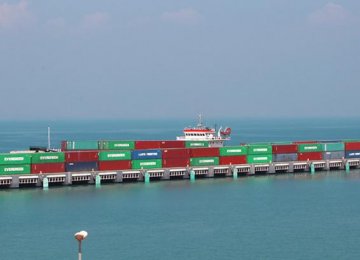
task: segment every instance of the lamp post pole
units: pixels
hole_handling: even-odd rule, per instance
[[[85,231],[82,231],[75,233],[74,238],[75,236],[75,238],[78,242],[78,260],[82,260],[82,241],[87,237],[88,233]]]

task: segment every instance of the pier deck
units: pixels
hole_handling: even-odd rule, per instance
[[[65,186],[75,184],[95,184],[97,175],[101,182],[105,182],[121,183],[127,181],[134,181],[142,182],[146,181],[145,175],[149,176],[148,181],[155,180],[187,179],[189,179],[192,171],[196,178],[211,178],[219,176],[230,177],[244,176],[262,174],[277,174],[319,171],[344,170],[356,169],[360,168],[360,157],[359,159],[310,161],[302,162],[297,161],[287,162],[275,162],[268,164],[223,165],[219,166],[198,167],[158,169],[145,170],[127,170],[103,172],[96,171],[86,172],[73,172],[41,174],[15,175],[0,175],[0,188],[17,188],[33,186],[34,187],[45,187],[44,183],[52,185],[63,185]]]

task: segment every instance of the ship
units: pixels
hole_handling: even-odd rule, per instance
[[[211,147],[223,147],[225,141],[229,141],[230,139],[231,131],[231,127],[226,127],[222,132],[222,127],[221,127],[217,130],[204,125],[202,120],[202,116],[200,113],[197,125],[194,127],[188,127],[184,128],[183,133],[185,134],[182,136],[178,136],[176,139],[180,141],[204,141],[208,142],[210,148]]]
[[[97,184],[104,182],[120,183],[130,181],[143,181],[148,182],[152,179],[160,180],[205,178],[220,177],[233,177],[266,174],[285,174],[297,172],[309,172],[313,174],[317,171],[360,169],[360,140],[335,140],[320,141],[314,140],[285,142],[275,143],[249,143],[234,145],[227,145],[227,141],[231,140],[232,131],[230,127],[219,128],[206,126],[203,122],[203,118],[200,113],[197,125],[183,128],[183,135],[170,140],[79,140],[75,141],[67,140],[62,141],[59,149],[51,148],[50,141],[50,129],[48,129],[48,147],[31,147],[26,151],[19,151],[0,154],[0,188],[17,188],[31,186],[46,188],[50,185]]]

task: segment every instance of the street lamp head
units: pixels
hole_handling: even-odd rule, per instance
[[[74,236],[76,240],[81,241],[85,239],[87,237],[88,233],[85,231],[81,231],[76,233],[75,234]]]

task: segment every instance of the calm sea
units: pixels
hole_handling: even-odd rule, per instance
[[[273,259],[360,259],[360,170],[355,170],[348,174],[341,171],[324,172],[313,174],[289,174],[273,176],[197,180],[192,184],[188,180],[104,185],[99,189],[93,186],[51,187],[47,192],[40,189],[0,190],[0,259],[77,259],[77,245],[72,234],[84,229],[90,233],[83,245],[83,259]],[[52,147],[58,147],[62,139],[88,140],[111,139],[171,139],[180,134],[183,127],[193,124],[192,120],[176,121],[80,121],[56,122],[0,122],[0,152],[25,149],[30,145],[47,146],[47,125],[52,129]],[[325,140],[360,138],[360,119],[324,119],[240,120],[225,120],[215,123],[231,126],[233,130],[232,143],[320,139]]]

